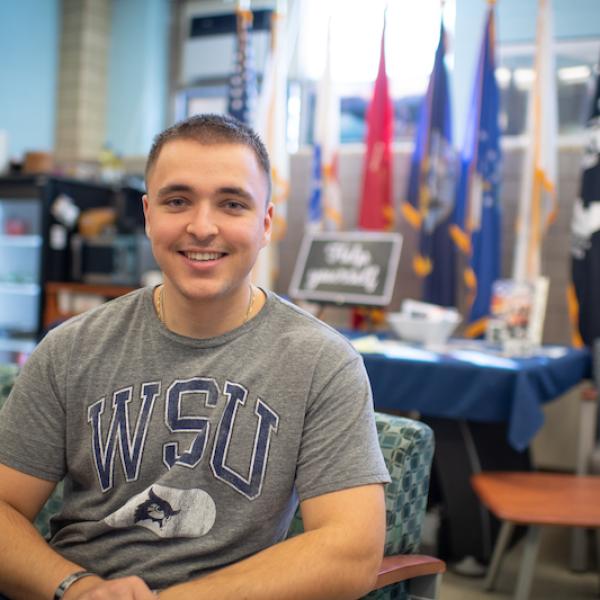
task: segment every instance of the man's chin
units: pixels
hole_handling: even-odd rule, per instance
[[[209,283],[201,285],[188,285],[174,286],[179,294],[186,300],[192,302],[200,302],[212,301],[221,298],[226,298],[227,294],[227,290],[224,286],[217,284],[207,284]]]

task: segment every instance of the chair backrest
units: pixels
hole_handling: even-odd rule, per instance
[[[427,505],[431,467],[434,449],[434,438],[432,430],[424,423],[407,418],[379,413],[375,413],[380,446],[392,481],[385,488],[387,529],[386,534],[385,555],[400,554],[410,554],[418,552],[421,540],[421,531]]]
[[[375,413],[380,446],[392,481],[385,487],[386,515],[386,538],[384,552],[385,556],[417,553],[420,547],[422,526],[427,506],[431,466],[434,452],[434,438],[432,429],[424,423],[410,419],[381,413]],[[372,591],[364,600],[405,600],[412,598],[406,581]]]

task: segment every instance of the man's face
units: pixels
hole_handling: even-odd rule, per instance
[[[154,255],[162,271],[170,293],[179,294],[184,300],[231,299],[247,294],[246,285],[260,249],[269,242],[273,205],[266,206],[268,188],[267,178],[252,150],[245,145],[230,143],[204,145],[192,140],[178,139],[165,144],[148,176],[147,193],[143,199],[147,235],[150,239]]]

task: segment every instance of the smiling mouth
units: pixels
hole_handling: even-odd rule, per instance
[[[215,252],[182,252],[183,255],[188,259],[195,262],[204,262],[217,260],[225,255],[225,253]]]

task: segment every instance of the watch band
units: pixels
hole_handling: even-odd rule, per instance
[[[83,578],[89,576],[93,576],[97,574],[91,572],[82,570],[82,571],[75,572],[69,575],[62,580],[56,589],[54,595],[53,600],[61,600],[68,589],[77,581]]]

